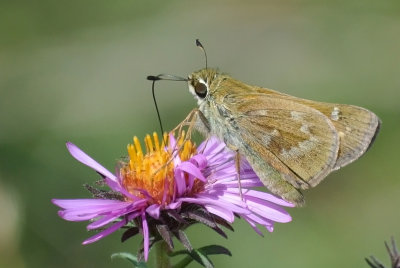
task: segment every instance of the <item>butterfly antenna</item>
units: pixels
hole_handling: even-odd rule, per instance
[[[151,76],[147,76],[147,80],[153,81],[152,82],[152,92],[153,100],[156,110],[159,123],[162,137],[164,137],[164,131],[160,114],[156,99],[155,94],[155,82],[160,80],[177,81],[188,81],[186,80],[188,79],[177,76],[166,74],[162,74],[155,76],[149,75]],[[164,141],[165,143],[166,145],[166,141]]]
[[[206,51],[204,47],[199,40],[200,39],[196,39],[196,46],[200,48],[203,52],[205,57],[205,62],[206,70],[208,66],[207,57]]]
[[[162,122],[158,107],[155,95],[155,89],[154,91],[155,86],[155,82],[158,80],[152,80],[152,93],[153,101],[155,106],[158,119],[161,131],[162,138],[164,134],[164,132]]]

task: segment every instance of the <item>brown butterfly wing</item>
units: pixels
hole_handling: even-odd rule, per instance
[[[278,98],[273,95],[254,93],[247,94],[233,94],[225,97],[224,103],[228,106],[232,114],[238,115],[233,121],[240,130],[240,135],[243,145],[241,149],[257,174],[263,182],[271,191],[280,195],[293,202],[287,193],[281,193],[290,189],[281,187],[283,184],[277,178],[274,186],[270,179],[280,173],[285,181],[297,188],[307,189],[309,185],[314,186],[330,172],[335,164],[338,150],[338,137],[334,127],[328,118],[318,111],[305,105],[288,100]]]
[[[340,139],[340,143],[338,157],[335,165],[333,169],[336,170],[354,161],[366,152],[373,142],[378,132],[379,132],[380,122],[379,118],[373,113],[363,108],[355,106],[339,104],[321,103],[315,102],[317,103],[309,103],[310,106],[320,111],[330,119],[338,132]]]
[[[279,98],[291,100],[311,107],[319,111],[327,117],[331,121],[338,133],[340,139],[338,156],[335,165],[332,169],[336,170],[353,162],[366,152],[373,142],[379,131],[381,120],[372,112],[364,108],[351,105],[341,104],[336,104],[312,101],[291,96],[267,89],[259,88],[258,92],[272,94]]]
[[[247,85],[228,76],[223,76],[209,93],[212,97],[208,112],[213,115],[212,119],[216,128],[222,128],[226,130],[211,129],[212,132],[226,141],[228,146],[235,147],[244,155],[264,184],[269,190],[296,204],[302,204],[304,200],[300,190],[315,186],[332,171],[350,163],[362,155],[369,147],[378,131],[380,122],[377,116],[368,110],[354,106],[324,103],[311,101],[290,96],[271,90]]]

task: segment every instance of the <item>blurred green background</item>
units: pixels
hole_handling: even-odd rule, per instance
[[[67,140],[75,143],[111,170],[119,157],[126,154],[125,147],[134,134],[140,137],[159,129],[150,90],[151,84],[145,78],[148,74],[169,73],[184,76],[204,66],[203,54],[194,46],[194,38],[200,38],[207,49],[210,64],[249,84],[264,86],[300,97],[323,101],[345,103],[363,106],[377,113],[383,121],[381,132],[371,150],[357,162],[329,176],[322,184],[306,193],[307,207],[288,210],[293,215],[293,223],[277,224],[274,232],[261,238],[242,220],[234,222],[235,232],[229,234],[229,240],[221,239],[203,226],[194,226],[188,233],[195,248],[210,244],[222,244],[232,251],[234,257],[214,256],[215,267],[268,267],[368,267],[363,258],[372,254],[387,262],[383,241],[394,235],[400,243],[400,164],[399,160],[400,146],[400,2],[363,0],[315,1],[288,0],[250,1],[132,1],[125,0],[15,1],[2,0],[0,7],[0,267],[131,267],[124,260],[110,260],[110,254],[120,251],[136,251],[140,239],[133,239],[123,244],[119,242],[120,234],[116,233],[95,244],[83,246],[79,243],[92,234],[85,230],[86,223],[65,222],[56,215],[57,208],[49,202],[51,198],[75,198],[90,197],[81,184],[96,181],[98,177],[93,171],[74,160],[68,153],[64,144]],[[165,128],[171,128],[181,121],[196,104],[184,83],[164,82],[157,85],[157,94]]]

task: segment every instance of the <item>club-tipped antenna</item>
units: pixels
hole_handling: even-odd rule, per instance
[[[200,48],[203,52],[205,57],[205,66],[207,67],[205,67],[207,70],[208,64],[206,51],[204,47],[199,40],[200,39],[196,39],[196,46]]]
[[[160,80],[177,81],[188,81],[188,79],[173,75],[167,74],[160,74],[156,76],[149,75],[151,76],[147,76],[147,80],[153,81],[152,82],[152,94],[154,103],[156,110],[159,123],[162,137],[164,137],[164,132],[161,118],[157,103],[155,95],[155,82]],[[164,144],[166,144],[166,142],[164,139]]]
[[[162,80],[173,81],[188,81],[188,79],[182,77],[169,74],[160,74],[156,76],[150,75],[151,76],[147,76],[147,80],[154,81]]]
[[[152,91],[153,101],[155,106],[158,119],[160,127],[162,137],[164,137],[164,132],[161,119],[157,103],[155,95],[155,89],[154,91],[155,86],[155,82],[158,80],[152,80]]]

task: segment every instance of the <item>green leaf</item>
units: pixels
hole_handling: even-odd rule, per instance
[[[214,268],[213,264],[210,259],[199,250],[193,249],[195,250],[191,250],[193,251],[189,253],[192,258],[196,261],[202,265],[207,268]]]
[[[121,258],[126,260],[130,262],[134,265],[135,268],[147,268],[147,265],[143,262],[139,262],[136,256],[130,253],[122,252],[118,253],[115,253],[111,255],[111,259],[117,258]]]
[[[231,252],[227,249],[224,247],[217,245],[208,245],[210,246],[205,246],[201,248],[192,250],[193,251],[182,250],[174,252],[168,255],[172,256],[170,257],[186,254],[184,255],[189,255],[187,256],[177,264],[173,267],[178,268],[185,267],[193,260],[197,261],[199,263],[203,266],[207,268],[212,268],[214,267],[212,262],[211,261],[208,257],[210,255],[222,254],[226,255],[231,256]]]
[[[172,257],[185,254],[186,255],[190,254],[189,253],[189,251],[185,250],[180,250],[178,251],[172,252],[168,254],[171,258]]]
[[[232,256],[231,252],[226,248],[222,246],[216,245],[208,245],[210,246],[205,246],[201,248],[197,249],[200,251],[205,255],[211,255],[222,254],[230,256]]]

